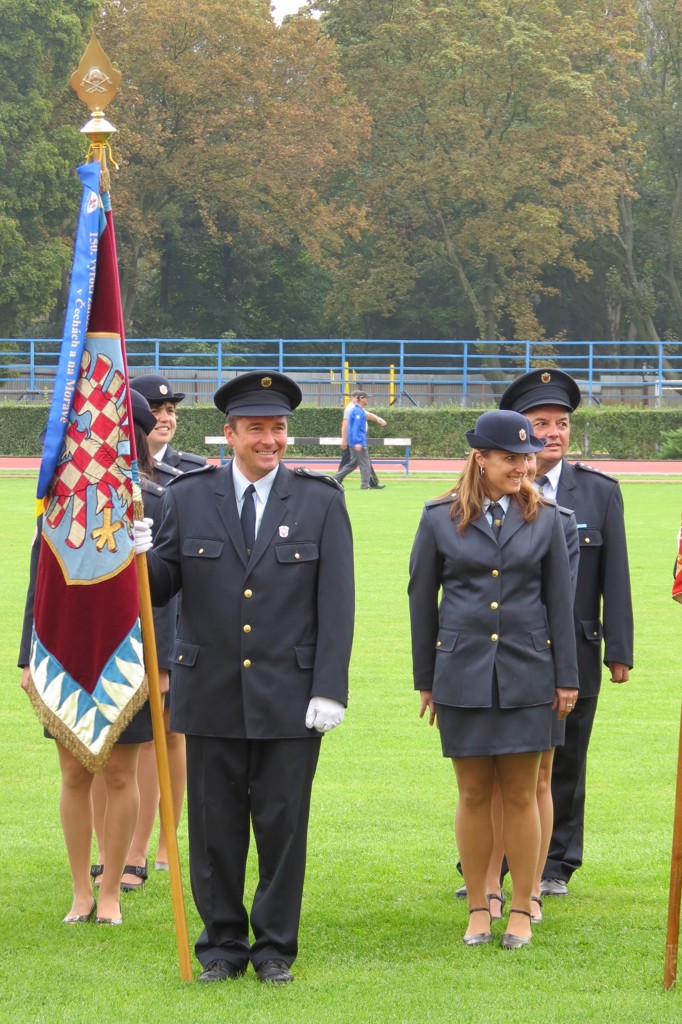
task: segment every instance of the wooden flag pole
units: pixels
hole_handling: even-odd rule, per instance
[[[140,605],[140,615],[145,661],[149,686],[149,697],[160,792],[160,815],[167,842],[170,881],[180,972],[183,981],[192,981],[192,970],[176,830],[176,826],[172,797],[162,697],[160,689],[158,666],[146,554],[136,556]]]
[[[682,712],[681,714],[675,803],[670,882],[664,975],[664,989],[669,989],[676,983],[682,891]]]
[[[136,561],[143,646],[160,791],[160,814],[167,841],[172,900],[181,977],[183,981],[192,981],[192,973],[174,813],[171,789],[162,696],[160,690],[157,656],[146,555],[137,555]],[[115,167],[108,139],[117,130],[106,118],[104,112],[118,90],[121,80],[121,73],[115,69],[93,33],[77,69],[71,76],[71,86],[88,108],[92,117],[80,130],[91,140],[87,160],[99,160],[101,168],[100,191],[110,192],[110,184],[107,157]],[[140,519],[145,515],[138,485],[133,484],[134,517]]]

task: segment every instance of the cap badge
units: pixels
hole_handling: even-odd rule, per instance
[[[266,376],[261,379],[261,386],[265,388],[271,387],[273,382],[271,377]]]
[[[168,391],[169,390],[167,386],[163,384],[159,386],[159,392],[163,395],[167,395]]]
[[[519,435],[518,435],[521,441],[525,441],[527,438],[527,433],[525,429],[523,428],[522,427],[519,431]]]
[[[550,383],[551,379],[551,375],[549,372],[545,372],[541,374],[541,379],[542,383],[546,384]]]
[[[279,527],[279,536],[283,538],[284,538],[288,537],[289,533],[289,527],[285,525],[283,525]]]

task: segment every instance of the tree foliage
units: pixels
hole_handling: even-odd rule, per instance
[[[584,277],[590,270],[575,252],[580,241],[616,228],[616,199],[627,183],[628,128],[618,120],[616,106],[626,88],[636,54],[633,48],[635,23],[631,2],[566,4],[552,0],[454,0],[450,4],[426,0],[322,0],[323,23],[342,49],[346,77],[373,116],[372,148],[357,182],[374,221],[373,243],[345,266],[342,302],[360,310],[373,307],[388,312],[413,291],[425,267],[445,266],[471,312],[478,337],[542,337],[543,331],[534,309],[536,298],[548,289],[545,276],[550,267]]]
[[[12,336],[38,324],[52,311],[70,262],[74,212],[79,186],[72,172],[83,146],[76,120],[70,120],[65,109],[76,109],[70,102],[69,76],[78,64],[96,4],[93,0],[3,0],[0,10],[0,335]]]
[[[312,19],[297,20],[277,29],[263,3],[204,0],[107,0],[101,28],[102,45],[115,57],[125,77],[116,114],[123,165],[115,187],[121,230],[124,306],[129,328],[141,325],[138,310],[153,297],[161,314],[157,325],[175,333],[219,333],[242,326],[235,315],[241,298],[257,296],[258,284],[282,253],[289,253],[293,267],[306,259],[323,266],[349,237],[358,239],[364,216],[356,206],[337,201],[335,185],[344,168],[354,160],[369,127],[362,105],[347,92],[334,47]]]

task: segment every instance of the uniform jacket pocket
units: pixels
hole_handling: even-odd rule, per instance
[[[603,540],[601,531],[595,528],[579,528],[578,532],[579,534],[580,547],[590,547],[590,548],[603,546]]]
[[[275,547],[276,556],[278,561],[283,564],[317,561],[319,557],[318,549],[316,544],[311,542],[297,543],[277,544]]]
[[[178,639],[176,639],[172,649],[171,660],[173,664],[192,667],[195,665],[200,650],[199,645]]]
[[[602,623],[598,620],[581,620],[581,626],[586,640],[593,642],[600,642],[603,638],[603,630]]]
[[[182,550],[183,557],[195,558],[214,559],[220,557],[224,547],[224,542],[221,540],[196,538],[187,538],[183,541]]]
[[[441,629],[438,636],[435,646],[438,651],[449,653],[453,651],[457,643],[459,632],[446,629]]]
[[[303,670],[312,670],[314,667],[316,649],[314,645],[303,645],[295,647],[295,654],[299,668]]]
[[[531,630],[531,639],[535,650],[539,652],[551,650],[551,641],[548,629],[546,628]]]

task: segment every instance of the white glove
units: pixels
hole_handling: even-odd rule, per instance
[[[343,721],[345,713],[345,706],[336,700],[322,697],[313,697],[309,703],[305,723],[307,728],[313,728],[320,733],[325,733],[339,725]]]
[[[145,553],[152,548],[152,534],[151,527],[154,520],[146,517],[142,520],[135,520],[133,533],[134,539],[135,554],[140,555]]]

